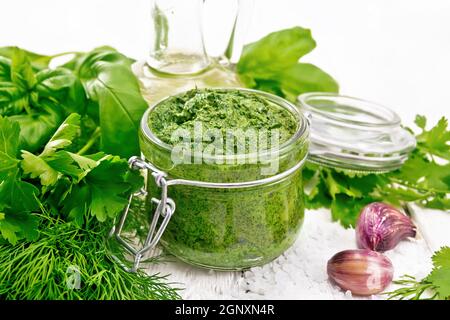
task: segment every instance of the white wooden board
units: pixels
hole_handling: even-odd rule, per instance
[[[184,288],[181,292],[183,299],[355,299],[360,299],[342,291],[329,283],[326,272],[326,263],[331,256],[342,250],[356,248],[354,229],[345,229],[337,223],[331,221],[329,210],[306,211],[303,228],[295,244],[284,254],[273,262],[261,267],[253,268],[244,272],[222,272],[206,270],[195,267],[176,261],[163,263],[153,266],[146,271],[150,273],[159,272],[163,274],[170,274],[169,279],[179,287]],[[450,245],[450,233],[444,230],[450,231],[450,215],[446,213],[424,210],[414,206],[413,217],[420,231],[416,239],[402,242],[393,250],[385,253],[392,260],[395,270],[394,279],[406,273],[419,278],[426,276],[430,271],[432,266],[431,259],[432,251],[443,245]],[[372,299],[385,299],[384,295],[368,297]],[[396,285],[391,285],[386,291],[394,289]],[[444,231],[436,232],[437,228]]]

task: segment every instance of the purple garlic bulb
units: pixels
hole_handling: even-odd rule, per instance
[[[355,295],[367,296],[380,293],[391,283],[393,276],[393,267],[390,260],[382,254],[374,251],[363,249],[358,249],[354,250],[348,250],[342,251],[334,255],[328,262],[327,267],[327,271],[329,278],[343,290],[350,290]]]
[[[390,205],[379,202],[375,202],[363,207],[356,226],[356,232],[357,246],[362,249],[370,249],[375,251],[382,252],[392,249],[402,240],[408,237],[415,237],[416,233],[416,228],[409,217]]]

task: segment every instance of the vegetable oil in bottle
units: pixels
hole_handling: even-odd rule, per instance
[[[150,53],[146,61],[133,64],[133,70],[140,82],[142,94],[150,105],[165,97],[194,88],[217,87],[242,87],[237,75],[232,69],[231,65],[226,58],[212,58],[207,55],[204,45],[201,21],[201,11],[204,0],[152,0],[152,43]]]

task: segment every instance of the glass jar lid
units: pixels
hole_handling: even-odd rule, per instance
[[[347,96],[330,93],[308,93],[298,96],[298,106],[311,121],[310,140],[311,141],[308,161],[322,165],[347,170],[362,172],[385,172],[397,169],[406,161],[410,153],[416,146],[415,138],[410,132],[401,127],[400,117],[394,111],[375,103]]]

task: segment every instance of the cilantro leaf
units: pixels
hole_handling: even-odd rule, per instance
[[[18,142],[20,133],[20,129],[17,123],[12,121],[5,117],[0,117],[0,163],[4,165],[0,169],[0,176],[3,180],[0,184],[0,206],[3,207],[13,208],[16,212],[33,211],[39,206],[35,196],[38,194],[38,190],[32,185],[20,179],[19,166],[18,167],[19,161],[16,157],[18,150]]]
[[[327,190],[325,183],[322,179],[321,172],[318,166],[311,164],[307,164],[303,170],[303,177],[305,182],[304,186],[305,198],[305,202],[306,208],[313,209],[317,209],[322,207],[329,208],[331,204],[332,199]]]
[[[431,282],[435,287],[435,290],[439,297],[443,299],[449,299],[450,297],[450,267],[440,267],[442,268],[434,269],[431,273],[426,279],[427,282]]]
[[[401,285],[401,287],[391,292],[385,293],[389,295],[389,299],[399,298],[400,299],[412,299],[416,300],[423,299],[443,299],[450,300],[450,247],[442,247],[439,251],[435,252],[432,258],[433,262],[433,269],[428,276],[423,279],[418,281],[413,277],[405,275],[398,280],[394,281],[395,284]],[[431,297],[423,297],[425,292],[430,292],[432,293]]]
[[[434,254],[432,258],[434,267],[432,271],[425,279],[426,282],[432,283],[437,294],[440,298],[445,299],[450,299],[450,247],[444,247]]]
[[[316,165],[307,164],[305,171],[306,175],[304,177],[306,181],[305,187],[306,191],[306,208],[313,208],[326,207],[331,209],[332,219],[339,222],[345,227],[355,226],[356,221],[361,209],[370,202],[375,201],[374,193],[375,189],[384,184],[385,180],[378,175],[373,174],[365,175],[348,175],[343,172],[339,172],[330,168],[326,168]]]
[[[19,233],[21,229],[20,227],[16,225],[11,223],[7,220],[3,220],[1,221],[0,222],[0,230],[1,236],[12,244],[16,244],[19,238],[18,237],[17,233]]]
[[[56,170],[51,167],[44,159],[31,153],[27,151],[23,150],[22,155],[23,161],[22,159],[21,165],[25,175],[30,175],[31,178],[35,178],[39,177],[40,181],[43,186],[49,186],[53,185],[57,182],[59,174]]]
[[[425,129],[426,125],[426,118],[423,116],[417,116],[415,121],[418,126],[422,131],[417,137],[417,141],[419,149],[428,154],[442,158],[450,161],[450,129],[448,129],[448,121],[444,116],[438,121],[437,125],[428,131]]]
[[[440,165],[421,156],[417,152],[413,152],[400,170],[390,175],[392,178],[397,179],[403,183],[414,187],[418,189],[429,190],[444,192],[448,192],[450,189],[449,178],[450,180],[450,164]]]
[[[427,122],[427,120],[425,116],[420,115],[416,115],[415,120],[416,121],[414,121],[417,126],[422,129],[425,129]]]
[[[433,255],[432,259],[435,267],[446,267],[450,268],[450,247],[442,247],[440,250]]]

